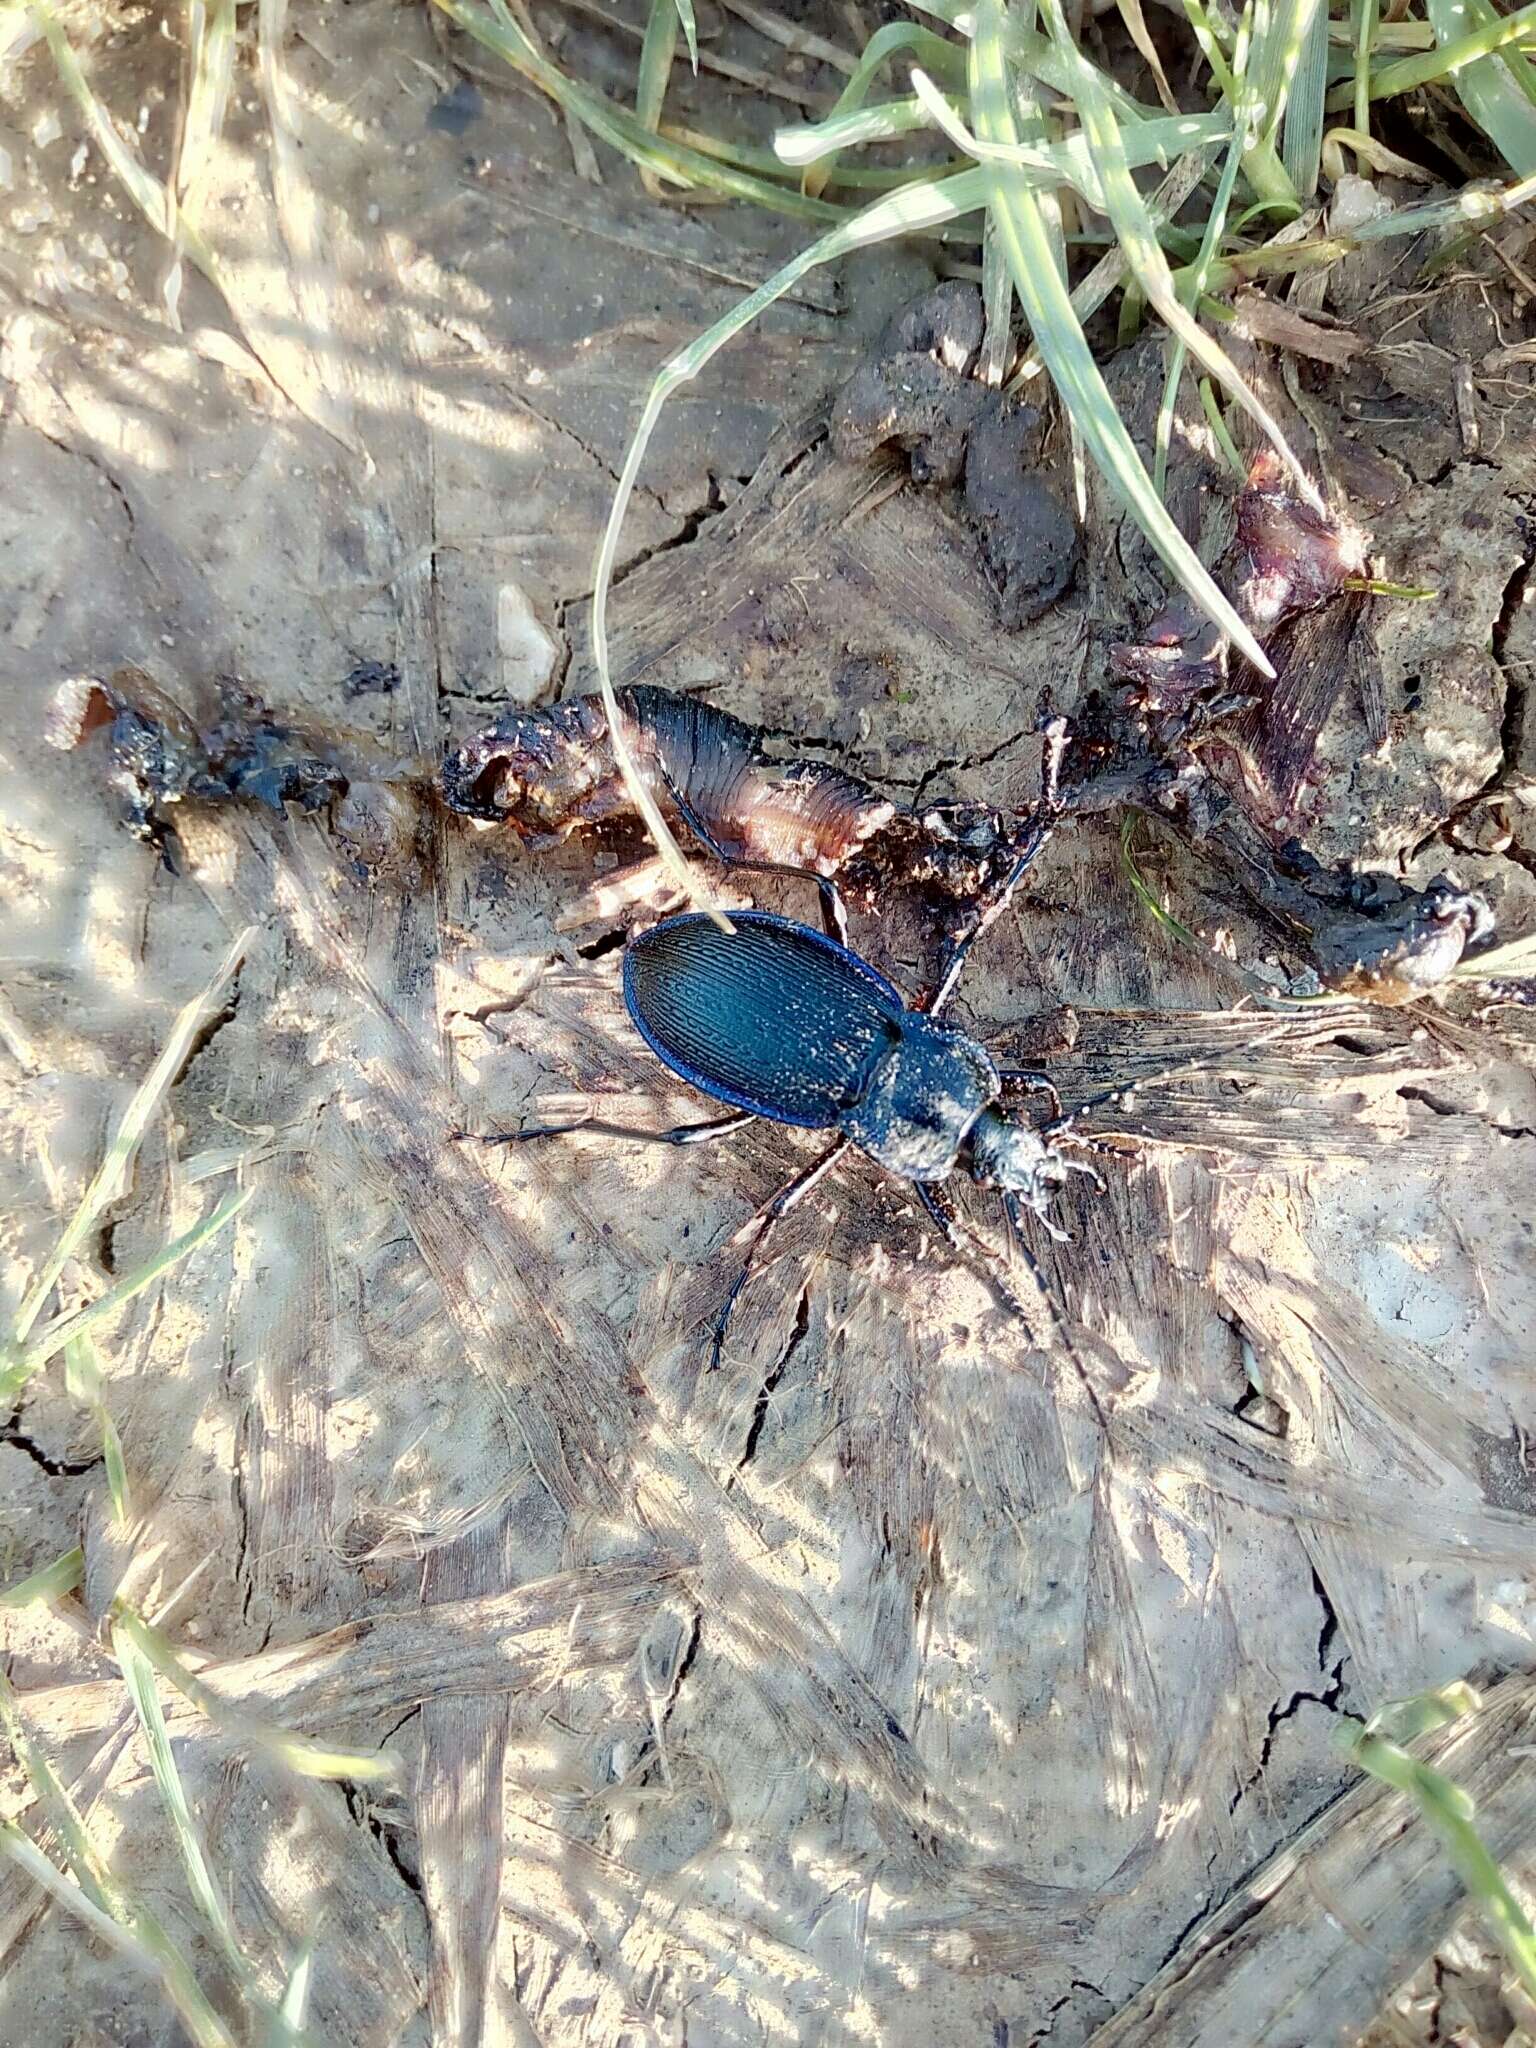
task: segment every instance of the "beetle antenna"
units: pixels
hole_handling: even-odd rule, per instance
[[[1023,1237],[1017,1196],[1005,1191],[1002,1198],[1009,1229],[1010,1248],[1018,1251],[1030,1275],[1054,1332],[1075,1371],[1095,1418],[1106,1436],[1109,1432],[1108,1421],[1085,1362],[1078,1350],[1046,1281],[1044,1273],[1032,1249]]]
[[[1055,1137],[1070,1132],[1083,1117],[1095,1109],[1125,1102],[1136,1092],[1146,1087],[1158,1085],[1179,1074],[1201,1068],[1212,1068],[1221,1064],[1221,1056],[1202,1051],[1148,1074],[1139,1076],[1087,1097],[1061,1116],[1039,1127],[1042,1137]],[[1248,1042],[1250,1046],[1264,1045],[1283,1035],[1287,1027],[1282,1024]]]

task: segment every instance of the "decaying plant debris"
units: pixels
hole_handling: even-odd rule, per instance
[[[1388,575],[1437,592],[1433,603],[1347,592],[1277,628],[1299,651],[1260,705],[1240,667],[1175,704],[1112,672],[1110,647],[1152,645],[1166,580],[1093,480],[1073,579],[1022,633],[1000,632],[996,584],[939,492],[828,444],[829,409],[864,357],[814,289],[677,406],[633,513],[612,613],[615,682],[704,700],[918,818],[942,804],[1027,809],[1046,710],[1074,720],[1107,804],[1056,835],[1029,895],[977,958],[966,1028],[1053,1068],[1068,1101],[1199,1054],[1209,1063],[1105,1116],[1142,1141],[1039,1255],[1109,1420],[1102,1432],[1058,1355],[1032,1351],[870,1181],[834,1182],[754,1290],[720,1374],[696,1371],[721,1248],[783,1173],[782,1133],[710,1162],[578,1142],[565,1160],[484,1158],[448,1134],[617,1092],[635,1121],[686,1114],[625,1031],[614,978],[626,923],[561,931],[575,904],[644,845],[620,820],[536,850],[411,803],[413,779],[509,716],[590,697],[589,557],[645,380],[793,247],[576,178],[557,122],[490,89],[460,134],[429,120],[454,83],[414,14],[361,5],[287,46],[289,150],[272,218],[249,199],[265,147],[238,95],[203,182],[205,219],[228,220],[224,282],[275,383],[190,296],[179,333],[121,299],[115,264],[153,278],[160,244],[41,144],[17,149],[52,208],[8,317],[5,532],[13,581],[3,835],[7,1276],[34,1272],[174,1014],[249,920],[259,932],[146,1137],[135,1180],[65,1276],[71,1303],[204,1214],[233,1171],[255,1193],[236,1221],[103,1332],[102,1372],[138,1519],[117,1525],[90,1415],[46,1372],[0,1434],[5,1585],[79,1546],[78,1592],[0,1620],[18,1710],[135,1893],[163,1909],[220,2011],[236,2012],[229,1963],[202,1926],[99,1622],[127,1598],[245,1715],[404,1761],[392,1784],[303,1783],[167,1692],[165,1708],[195,1822],[252,1972],[280,1988],[307,1940],[313,2032],[342,2044],[608,2039],[1139,2042],[1362,2032],[1445,1931],[1457,1894],[1393,1797],[1353,1785],[1328,1740],[1333,1719],[1479,1665],[1512,1672],[1444,1746],[1515,1868],[1528,1847],[1531,1486],[1523,1442],[1533,1092],[1528,1012],[1441,970],[1438,929],[1517,940],[1536,925],[1523,690],[1533,645],[1531,366],[1506,359],[1524,319],[1505,262],[1478,241],[1432,286],[1366,248],[1338,263],[1314,312],[1362,338],[1347,363],[1247,361]],[[241,677],[327,801],[248,802],[241,769],[161,807],[184,853],[178,877],[124,834],[104,784],[111,732],[56,752],[43,733],[57,677],[102,676],[115,725],[130,663],[174,699],[206,753]],[[165,2001],[9,1863],[0,1879],[1,1999],[38,2046],[166,2034]],[[1200,410],[1178,408],[1167,499],[1222,575],[1239,528]],[[1254,1019],[1232,968],[1279,988],[1387,956],[1407,930],[1410,1004],[1339,1000]],[[854,917],[857,939],[905,988],[928,972],[934,931],[921,896]],[[171,82],[175,50],[149,29],[97,57],[116,104]],[[1109,368],[1140,445],[1153,447],[1164,363],[1140,344]],[[1143,890],[1202,944],[1148,915],[1121,856],[1126,797],[1145,764],[1132,855]],[[726,887],[805,916],[805,883],[726,874]],[[363,857],[335,820],[356,804],[390,864]],[[343,690],[364,664],[399,687]]]

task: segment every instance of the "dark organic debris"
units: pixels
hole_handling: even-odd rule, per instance
[[[953,285],[941,287],[896,316],[839,395],[831,420],[832,444],[845,459],[862,461],[891,444],[908,453],[913,478],[920,483],[949,486],[960,479],[969,427],[987,400],[986,390],[967,375],[980,343],[980,297],[971,287]]]
[[[1320,608],[1339,594],[1348,580],[1366,576],[1368,537],[1348,518],[1323,514],[1296,495],[1274,450],[1265,448],[1255,457],[1238,503],[1238,543],[1247,560],[1246,572],[1238,581],[1234,597],[1241,615],[1260,637],[1294,616]]]
[[[1226,889],[1236,889],[1279,940],[1307,963],[1321,989],[1389,1007],[1416,1000],[1441,984],[1462,959],[1491,945],[1495,924],[1487,900],[1441,875],[1419,889],[1390,876],[1324,867],[1293,838],[1280,845],[1219,780],[1202,753],[1164,754],[1127,739],[1123,707],[1095,694],[1077,716],[1068,753],[1064,809],[1076,817],[1135,809],[1166,824],[1199,856],[1219,866]]]
[[[174,806],[186,801],[203,803],[256,802],[279,815],[290,801],[309,813],[346,797],[355,785],[389,783],[393,809],[412,801],[407,764],[387,761],[361,735],[327,730],[276,715],[253,693],[236,683],[223,686],[217,717],[201,726],[144,671],[126,666],[107,680],[87,676],[68,679],[55,691],[45,735],[53,746],[70,750],[102,728],[108,729],[114,781],[123,794],[125,820],[135,837],[155,848],[168,868],[177,869]],[[361,832],[361,798],[354,800],[360,845],[377,843],[378,831]]]
[[[342,694],[349,701],[368,695],[391,695],[399,686],[401,678],[399,668],[395,663],[369,659],[358,661],[342,682]]]
[[[982,301],[974,287],[951,281],[911,302],[889,321],[870,354],[840,392],[831,421],[832,444],[845,459],[864,461],[889,445],[907,452],[913,481],[936,487],[964,483],[963,510],[978,534],[986,569],[997,592],[1004,626],[1015,631],[1038,616],[1066,588],[1075,567],[1079,547],[1075,523],[1057,496],[1033,472],[1040,456],[1040,419],[1033,407],[1013,405],[972,377],[984,332]]]
[[[1041,452],[1042,424],[1036,409],[993,399],[972,426],[966,454],[964,481],[965,511],[975,526],[999,600],[1004,627],[1016,631],[1039,616],[1069,585],[1078,560],[1079,538],[1076,525],[1061,499],[1033,473]]]
[[[626,744],[649,791],[668,818],[728,865],[805,873],[868,902],[889,883],[919,887],[950,903],[982,894],[1007,871],[1020,820],[978,804],[935,805],[916,813],[856,778],[813,759],[777,757],[768,735],[705,702],[639,685],[617,693]],[[570,699],[544,710],[512,713],[446,754],[440,786],[448,807],[474,819],[507,825],[530,847],[546,847],[612,821],[633,821],[635,808],[618,769],[602,700],[593,695]]]
[[[1160,745],[1220,731],[1250,763],[1255,779],[1282,809],[1295,794],[1343,674],[1345,647],[1317,681],[1322,687],[1284,690],[1287,668],[1306,665],[1312,636],[1294,629],[1303,618],[1328,606],[1367,571],[1367,535],[1342,514],[1321,514],[1294,493],[1274,452],[1265,449],[1255,458],[1237,504],[1237,540],[1221,572],[1236,609],[1268,652],[1278,674],[1274,684],[1252,672],[1233,679],[1231,642],[1183,596],[1172,599],[1139,642],[1118,644],[1109,649],[1110,670],[1126,687],[1125,708],[1149,720]],[[1340,622],[1353,626],[1353,611]]]

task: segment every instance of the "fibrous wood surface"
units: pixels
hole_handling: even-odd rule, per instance
[[[601,1142],[487,1151],[454,1138],[600,1093],[657,1127],[693,1113],[625,1025],[614,932],[561,927],[594,878],[589,848],[537,856],[438,821],[413,886],[357,884],[318,822],[189,813],[179,879],[118,832],[94,761],[40,746],[41,707],[57,678],[135,661],[205,702],[224,675],[428,757],[504,700],[586,687],[589,560],[641,391],[662,356],[763,276],[799,231],[731,215],[658,214],[621,171],[584,186],[542,101],[488,96],[465,134],[432,119],[451,78],[418,14],[371,4],[317,16],[284,51],[290,146],[275,173],[255,92],[231,115],[206,205],[258,377],[214,298],[192,296],[178,333],[152,308],[162,249],[55,145],[29,158],[52,212],[5,256],[4,632],[5,1282],[19,1292],[92,1167],[108,1125],[235,927],[259,924],[231,1003],[189,1063],[76,1292],[201,1215],[233,1162],[259,1192],[238,1221],[125,1316],[105,1352],[137,1521],[116,1530],[89,1428],[45,1376],[0,1441],[7,1581],[82,1541],[91,1620],[119,1593],[149,1612],[197,1575],[164,1624],[215,1691],[273,1724],[402,1756],[391,1790],[296,1784],[214,1722],[170,1708],[178,1757],[243,1942],[270,1981],[314,1934],[313,2026],[326,2042],[802,2042],[1347,2042],[1444,1932],[1455,1887],[1393,1798],[1349,1786],[1330,1721],[1479,1667],[1530,1668],[1531,1075],[1522,1013],[1467,1000],[1391,1014],[1344,1006],[1256,1022],[1217,959],[1171,945],[1136,905],[1112,828],[1060,836],[964,986],[963,1019],[999,1047],[1065,1002],[1081,1028],[1054,1066],[1067,1099],[1203,1050],[1212,1061],[1103,1116],[1136,1141],[1066,1211],[1072,1242],[1033,1241],[1107,1423],[1045,1320],[1032,1342],[922,1230],[902,1188],[849,1168],[795,1218],[743,1300],[722,1372],[702,1373],[704,1334],[752,1211],[808,1155],[796,1135],[762,1127],[717,1150],[654,1154]],[[824,396],[856,361],[858,327],[818,283],[675,402],[631,518],[614,616],[616,673],[703,692],[892,788],[1029,802],[1045,696],[1065,711],[1159,594],[1140,542],[1095,498],[1077,587],[1024,634],[1003,634],[967,533],[892,471],[839,464],[823,441]],[[1382,276],[1340,278],[1341,309],[1374,339],[1348,368],[1377,408],[1363,427],[1333,383],[1296,387],[1319,467],[1434,606],[1369,609],[1298,820],[1317,850],[1489,888],[1511,934],[1532,922],[1524,685],[1535,650],[1524,596],[1536,495],[1528,394],[1500,372],[1475,460],[1459,441],[1451,380],[1499,283],[1427,307],[1411,391]],[[113,1666],[66,1616],[3,1621],[26,1721],[119,1860],[217,1983]],[[157,1993],[106,1966],[16,1872],[0,1876],[0,2033],[43,2047],[170,2038]],[[1510,1676],[1442,1747],[1512,1856],[1528,1839],[1530,1685]],[[92,74],[124,109],[174,96],[171,46],[131,24]],[[1193,417],[1170,479],[1176,501],[1214,550],[1230,515]],[[899,905],[854,939],[907,986],[932,965],[931,932]],[[1156,869],[1188,918],[1263,950],[1196,862]],[[1131,351],[1114,377],[1143,427],[1161,391],[1156,356]],[[346,697],[361,662],[394,664],[393,690]]]

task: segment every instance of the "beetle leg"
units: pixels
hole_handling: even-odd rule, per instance
[[[942,1182],[914,1182],[915,1191],[929,1219],[955,1252],[969,1263],[980,1262],[993,1289],[1004,1306],[1020,1319],[1032,1341],[1033,1329],[1027,1308],[1006,1277],[1002,1259],[993,1249],[963,1227],[953,1198]]]
[[[848,942],[848,925],[845,905],[833,879],[812,869],[765,861],[746,860],[729,852],[719,841],[670,773],[663,770],[668,793],[680,816],[693,835],[715,859],[728,868],[803,876],[815,882],[820,900],[823,925],[827,935],[846,946]]]
[[[794,1209],[831,1169],[852,1143],[847,1137],[840,1137],[811,1164],[782,1187],[760,1213],[758,1227],[749,1245],[740,1270],[717,1316],[712,1339],[709,1370],[718,1370],[726,1333],[737,1299],[746,1283],[766,1238],[775,1223]]]
[[[1067,732],[1065,720],[1054,719],[1047,728],[1042,765],[1042,789],[1040,807],[1016,843],[1013,865],[1000,885],[980,894],[971,926],[951,945],[933,995],[918,1007],[936,1016],[948,1001],[960,979],[971,948],[1007,908],[1016,889],[1050,837],[1060,813],[1059,770]]]
[[[703,1143],[739,1130],[756,1119],[752,1112],[745,1111],[702,1122],[685,1124],[658,1131],[587,1118],[559,1124],[527,1127],[514,1131],[483,1134],[456,1132],[450,1134],[456,1139],[472,1139],[483,1144],[505,1144],[585,1132],[675,1146]]]
[[[1001,1069],[1000,1074],[1001,1090],[1004,1097],[1035,1092],[1047,1094],[1053,1100],[1055,1117],[1062,1115],[1062,1101],[1058,1090],[1049,1076],[1038,1070],[1024,1069]]]
[[[833,878],[818,875],[817,879],[824,929],[828,935],[846,947],[848,943],[848,928],[846,906]]]

